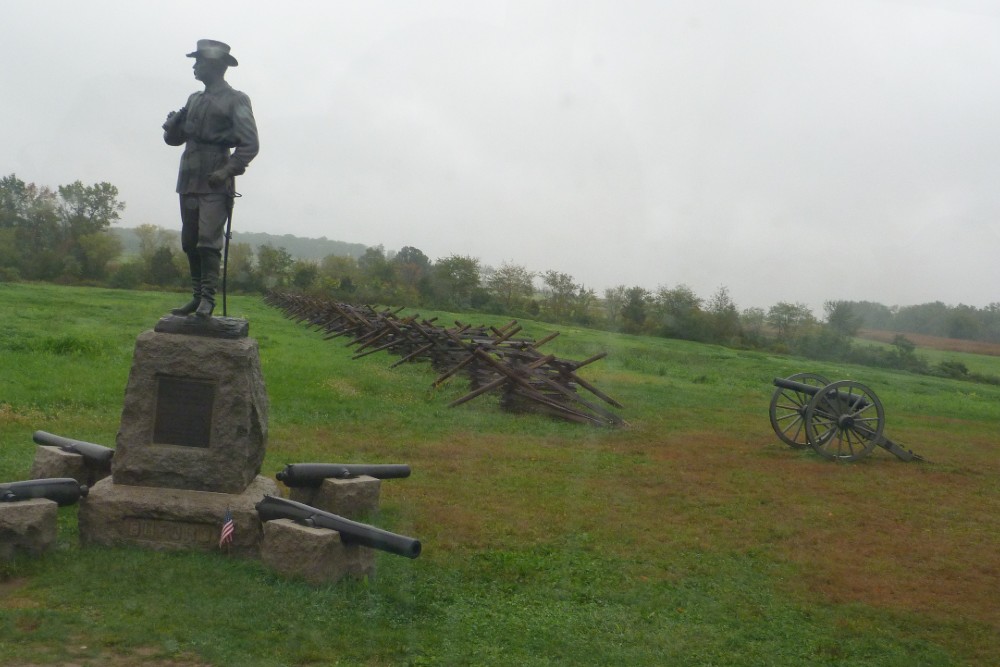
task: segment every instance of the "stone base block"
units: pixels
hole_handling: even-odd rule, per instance
[[[58,447],[45,445],[38,445],[36,451],[29,477],[33,479],[60,478],[72,478],[85,485],[93,485],[98,481],[110,475],[110,468],[102,470],[87,465],[83,456],[73,452],[68,452]]]
[[[231,512],[235,527],[232,544],[223,549],[239,556],[258,557],[262,535],[261,525],[254,506],[266,495],[278,495],[277,483],[269,478],[258,476],[243,493],[234,494],[115,484],[110,477],[98,482],[80,503],[79,516],[79,532],[81,545],[129,545],[162,550],[193,550],[210,551],[218,549],[222,526],[227,510]]]
[[[57,503],[47,499],[39,498],[15,502],[0,503],[0,562],[12,560],[19,555],[32,556],[45,552],[55,544],[57,535]]]
[[[137,337],[112,464],[112,474],[116,484],[236,494],[243,492],[259,473],[265,453],[269,405],[261,369],[257,341],[247,338],[227,339],[145,331]]]
[[[313,488],[306,487],[290,488],[290,499],[351,520],[358,520],[376,513],[379,507],[381,480],[367,476],[360,476],[355,478],[343,479],[330,478],[324,480],[319,487]]]
[[[335,583],[346,576],[361,577],[373,575],[375,570],[375,551],[363,546],[343,544],[337,531],[300,525],[289,519],[278,519],[264,523],[260,556],[263,563],[283,576],[300,577],[313,584]]]

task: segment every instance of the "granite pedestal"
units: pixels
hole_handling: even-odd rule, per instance
[[[112,465],[112,476],[96,483],[80,506],[80,539],[83,544],[128,544],[157,549],[217,549],[226,512],[231,513],[235,526],[233,541],[226,548],[239,555],[256,556],[263,532],[253,506],[267,494],[278,494],[277,483],[258,474],[264,457],[267,437],[268,401],[255,340],[247,337],[246,321],[226,318],[167,317],[137,338]]]

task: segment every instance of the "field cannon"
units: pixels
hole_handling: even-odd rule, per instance
[[[404,464],[336,464],[314,463],[297,463],[288,465],[276,474],[276,478],[290,487],[319,487],[326,478],[345,479],[356,478],[360,476],[368,476],[380,479],[395,479],[409,477],[411,471],[409,466]]]
[[[0,483],[0,502],[15,502],[33,499],[43,498],[54,501],[60,506],[64,506],[76,504],[80,498],[87,495],[88,487],[71,478],[45,478],[39,479]]]
[[[780,439],[791,447],[801,449],[810,447],[824,458],[843,461],[855,461],[870,455],[876,446],[880,446],[904,461],[923,460],[920,456],[892,441],[884,435],[885,417],[883,405],[875,393],[868,387],[852,380],[830,381],[816,373],[800,373],[784,378],[776,378],[772,381],[776,388],[770,402],[769,414],[772,427]]]
[[[262,522],[285,518],[306,526],[330,529],[339,532],[342,541],[347,544],[355,544],[415,559],[421,553],[421,544],[419,540],[387,531],[320,510],[305,504],[275,496],[268,495],[254,506]]]
[[[33,433],[33,441],[39,445],[56,447],[64,451],[81,455],[87,464],[96,468],[110,470],[112,459],[114,455],[114,449],[93,443],[60,436],[39,430]]]

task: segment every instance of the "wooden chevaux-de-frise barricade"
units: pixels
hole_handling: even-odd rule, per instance
[[[384,309],[340,303],[328,299],[272,290],[264,300],[282,311],[289,318],[323,330],[326,339],[346,337],[356,359],[382,351],[401,356],[391,367],[410,362],[427,361],[438,374],[432,386],[437,387],[460,373],[470,381],[470,392],[448,404],[454,407],[491,392],[499,392],[501,406],[508,411],[538,411],[567,420],[603,426],[621,426],[625,421],[611,409],[623,406],[579,375],[579,369],[603,358],[606,353],[599,353],[583,361],[573,361],[542,352],[539,348],[559,335],[557,331],[538,340],[518,337],[523,328],[514,320],[500,327],[455,323],[454,327],[438,326],[433,319],[423,319],[418,315],[400,316],[401,309]],[[582,396],[580,389],[587,390],[593,398]]]
[[[904,461],[923,460],[920,456],[892,441],[884,435],[885,417],[883,405],[875,393],[868,387],[852,380],[831,381],[816,373],[798,373],[785,378],[775,378],[773,382],[776,388],[770,402],[769,416],[773,429],[780,439],[791,447],[800,449],[810,447],[824,458],[841,461],[855,461],[870,455],[876,446],[880,446]]]

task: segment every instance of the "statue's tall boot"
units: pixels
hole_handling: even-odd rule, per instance
[[[201,259],[197,249],[187,253],[190,270],[192,286],[192,299],[183,306],[171,310],[171,314],[181,316],[185,316],[194,313],[200,304],[201,300]]]
[[[219,284],[221,263],[221,251],[210,248],[199,248],[201,271],[201,278],[200,301],[195,311],[196,316],[202,318],[210,318],[215,306],[215,295]]]

